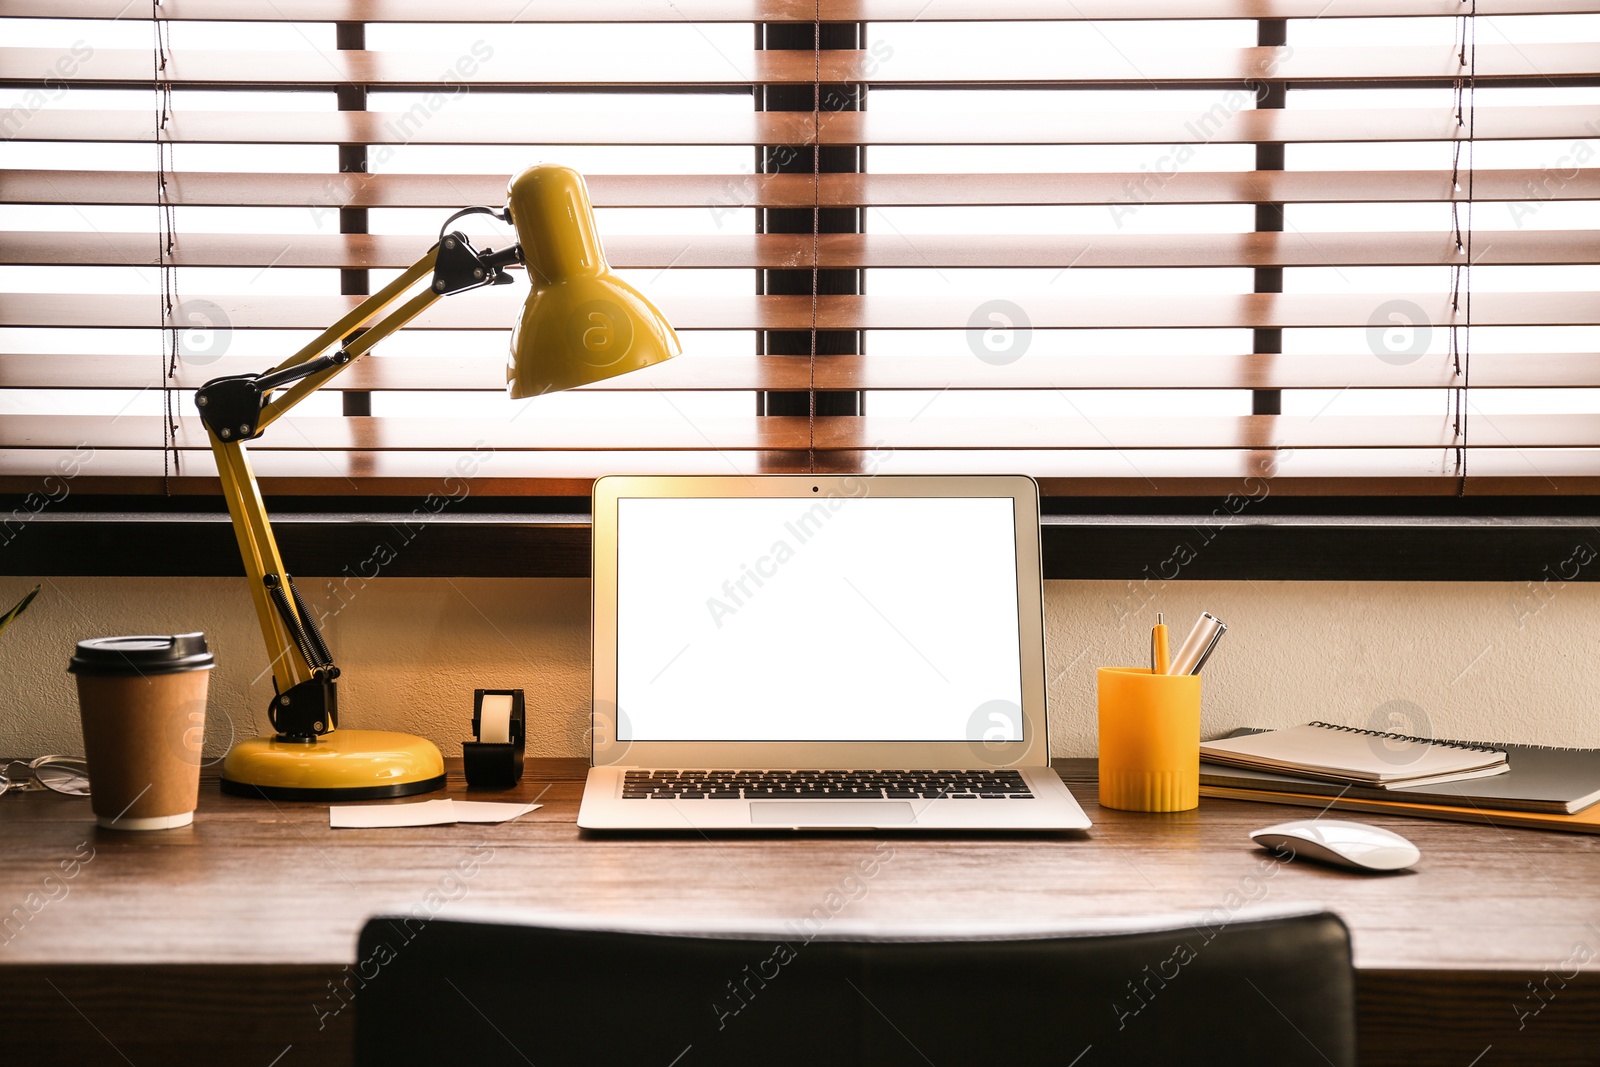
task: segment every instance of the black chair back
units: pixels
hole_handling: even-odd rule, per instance
[[[1326,913],[1108,933],[1043,931],[1025,936],[894,936],[829,929],[815,935],[793,925],[770,936],[669,933],[378,917],[368,922],[360,938],[355,1000],[358,1065],[647,1065],[653,1067],[828,1065],[947,1067],[1035,1062],[1093,1067],[1110,1064],[1346,1067],[1355,1063],[1353,976],[1347,928],[1335,915]]]

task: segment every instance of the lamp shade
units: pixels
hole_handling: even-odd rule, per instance
[[[585,182],[578,172],[562,166],[542,164],[524,170],[510,181],[507,203],[533,287],[513,333],[507,379],[510,398],[524,398],[595,382],[669,359],[682,352],[678,337],[661,312],[639,291],[612,273],[601,247]]]

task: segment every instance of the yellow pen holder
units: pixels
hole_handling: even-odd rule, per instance
[[[1201,679],[1199,675],[1155,675],[1147,668],[1104,667],[1098,670],[1098,708],[1099,804],[1104,807],[1131,811],[1171,812],[1192,810],[1198,806]]]

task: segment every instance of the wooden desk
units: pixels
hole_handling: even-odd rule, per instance
[[[325,805],[265,803],[226,798],[208,781],[194,827],[146,835],[97,831],[84,801],[37,793],[0,797],[0,1014],[8,1057],[19,1063],[221,1063],[284,1067],[349,1063],[353,1010],[334,992],[349,980],[357,931],[369,913],[465,906],[529,906],[591,913],[792,920],[818,909],[878,840],[852,836],[600,838],[582,836],[573,823],[582,786],[580,761],[533,761],[516,795],[545,805],[512,825],[330,831]],[[1061,770],[1097,823],[1087,835],[1018,838],[896,837],[891,858],[840,915],[927,919],[1036,918],[1236,909],[1239,902],[1324,903],[1343,915],[1354,933],[1363,1064],[1600,1065],[1600,837],[1370,816],[1416,841],[1425,858],[1416,873],[1371,878],[1295,862],[1260,874],[1264,853],[1249,843],[1247,829],[1308,814],[1305,810],[1210,799],[1191,814],[1141,815],[1097,808],[1090,761],[1064,761]],[[450,794],[466,792],[453,767]]]

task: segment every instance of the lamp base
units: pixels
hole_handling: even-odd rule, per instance
[[[224,793],[259,799],[297,801],[358,801],[410,796],[442,788],[446,782],[442,757],[436,746],[422,738],[394,731],[338,730],[310,742],[286,741],[268,734],[240,742],[229,751],[222,764],[221,788]]]

